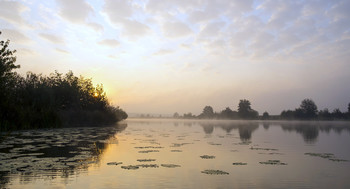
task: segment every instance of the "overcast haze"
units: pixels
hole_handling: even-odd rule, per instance
[[[260,114],[267,110],[270,114],[278,114],[285,109],[293,109],[299,106],[302,99],[312,97],[319,109],[328,108],[332,110],[339,107],[344,112],[350,99],[350,0],[319,1],[315,0],[283,1],[223,0],[219,1],[207,0],[153,0],[145,1],[107,0],[103,1],[93,0],[30,0],[14,1],[0,0],[0,20],[1,40],[11,39],[11,49],[17,49],[17,63],[21,65],[19,73],[24,74],[28,71],[47,74],[55,71],[64,72],[72,70],[75,74],[93,78],[94,84],[103,83],[110,101],[131,113],[160,113],[171,114],[175,112],[199,114],[205,105],[211,105],[215,111],[220,111],[228,106],[232,109],[237,109],[239,99],[248,99]]]

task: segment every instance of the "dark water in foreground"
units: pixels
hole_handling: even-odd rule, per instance
[[[106,127],[72,128],[13,132],[0,143],[0,188],[153,188],[350,188],[350,122],[277,122],[231,121],[157,120],[130,119],[112,127]],[[6,133],[1,133],[2,139]]]

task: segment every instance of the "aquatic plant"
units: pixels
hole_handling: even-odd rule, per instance
[[[137,159],[137,161],[141,162],[145,162],[156,161],[156,159]]]
[[[122,162],[108,162],[107,165],[118,165],[122,164]]]
[[[182,150],[171,150],[171,152],[182,152]]]
[[[224,171],[218,170],[210,170],[212,169],[208,170],[201,171],[201,173],[213,175],[229,175],[229,173]]]
[[[165,148],[161,146],[144,146],[142,147],[135,147],[133,148],[142,149],[156,149]]]
[[[239,162],[235,162],[231,164],[235,165],[247,165],[247,163]]]
[[[161,164],[162,167],[171,168],[182,167],[180,165],[172,164]]]
[[[223,144],[211,142],[208,142],[208,144],[213,145],[221,145]]]
[[[254,150],[259,150],[272,151],[278,151],[278,149],[268,148],[263,148],[253,147],[253,146],[249,149]]]
[[[203,159],[214,159],[215,157],[216,156],[205,155],[201,155],[203,156],[199,156]]]
[[[136,166],[144,168],[156,168],[160,167],[156,164],[138,164],[140,165],[136,165]]]
[[[139,169],[139,166],[135,165],[129,165],[127,166],[121,166],[122,169],[133,170]]]
[[[287,165],[287,163],[284,163],[279,160],[270,160],[263,162],[259,162],[260,164],[273,165]]]
[[[340,162],[345,162],[349,161],[345,159],[340,159],[336,158],[334,154],[330,153],[303,153],[306,155],[317,157],[322,157],[320,158],[331,160],[329,161]]]
[[[138,153],[146,153],[155,152],[159,152],[159,150],[144,150],[142,151],[138,151]]]

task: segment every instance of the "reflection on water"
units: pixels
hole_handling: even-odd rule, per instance
[[[9,181],[8,174],[20,176],[24,184],[33,180],[39,177],[46,176],[51,179],[58,177],[68,177],[73,174],[78,174],[78,172],[86,171],[89,165],[97,163],[100,156],[107,147],[109,143],[113,143],[117,142],[113,135],[123,130],[128,126],[125,124],[119,124],[118,126],[112,127],[97,127],[75,128],[54,129],[40,130],[34,130],[14,132],[9,135],[2,137],[2,141],[0,145],[0,188],[4,187]]]
[[[347,178],[350,168],[350,151],[347,145],[350,144],[350,127],[349,122],[244,121],[200,120],[161,120],[131,119],[115,127],[81,128],[72,128],[14,132],[9,135],[0,145],[0,188],[45,188],[49,186],[53,188],[194,188],[324,188],[332,187],[343,188],[350,187],[350,182]]]

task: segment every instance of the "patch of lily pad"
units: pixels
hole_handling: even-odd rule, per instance
[[[201,155],[203,156],[199,156],[203,159],[214,159],[215,157],[216,156],[206,155]]]
[[[171,152],[182,152],[182,150],[171,150]]]
[[[108,162],[107,165],[118,165],[122,164],[122,162]]]
[[[287,163],[284,163],[279,160],[268,160],[264,162],[259,162],[260,164],[271,165],[287,165]]]
[[[142,151],[138,151],[138,153],[148,153],[155,152],[159,152],[159,150],[144,150]]]
[[[161,164],[162,167],[171,168],[182,167],[180,165],[172,164]]]
[[[247,163],[239,162],[235,162],[231,164],[235,165],[247,165]]]
[[[141,147],[135,147],[133,148],[142,149],[159,149],[164,147],[160,146],[143,146]]]
[[[331,160],[329,161],[340,162],[346,162],[350,160],[340,159],[336,158],[334,154],[330,153],[303,153],[306,155],[317,157],[322,157],[320,158]]]
[[[138,164],[140,165],[135,165],[142,168],[156,168],[160,167],[156,164]]]
[[[202,173],[212,175],[229,175],[229,173],[221,170],[215,170],[209,169],[211,170],[205,170],[200,172]]]
[[[137,159],[137,161],[142,162],[147,162],[156,161],[156,159]]]
[[[139,166],[135,165],[129,165],[127,166],[121,166],[122,169],[133,170],[139,169]]]
[[[271,151],[278,151],[278,149],[268,148],[264,148],[254,147],[249,148],[252,150],[258,150]]]

